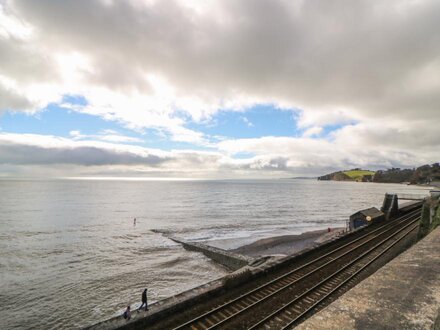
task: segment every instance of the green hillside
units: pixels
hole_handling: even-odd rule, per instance
[[[348,170],[335,172],[318,177],[318,180],[347,181],[370,182],[393,183],[401,183],[405,182],[413,184],[428,184],[440,187],[440,163],[435,163],[431,165],[424,165],[417,168],[410,169],[390,168],[392,169],[374,171],[364,170],[360,168],[355,168]]]
[[[358,181],[362,181],[362,178],[366,175],[370,175],[373,177],[375,173],[374,171],[364,170],[360,170],[357,169],[353,170],[343,171],[343,173],[350,177],[353,180]]]
[[[363,170],[359,168],[354,168],[354,169],[343,171],[336,172],[332,173],[322,176],[318,177],[318,180],[323,180],[344,181],[349,181],[368,182],[372,182],[375,174],[375,171]]]

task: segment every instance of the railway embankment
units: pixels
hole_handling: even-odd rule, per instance
[[[210,318],[213,313],[224,315],[222,311],[217,313],[218,308],[227,308],[232,304],[245,303],[250,293],[257,296],[247,300],[253,306],[254,312],[243,316],[246,322],[242,323],[240,316],[235,320],[227,321],[241,329],[247,328],[248,321],[261,316],[259,312],[272,308],[277,309],[277,302],[283,306],[292,295],[284,289],[292,287],[301,297],[315,293],[308,288],[311,277],[321,286],[323,275],[336,288],[325,286],[322,290],[316,286],[317,298],[326,297],[340,288],[341,292],[348,290],[361,280],[374,272],[415,242],[419,233],[420,205],[418,209],[406,210],[407,214],[383,223],[377,223],[323,242],[318,246],[285,257],[275,256],[260,259],[223,278],[163,300],[151,305],[148,312],[135,313],[128,322],[119,316],[92,326],[93,329],[112,329],[116,328],[143,329],[147,326],[152,329],[172,329],[178,327],[188,328],[193,319],[195,323],[204,323],[198,318]],[[423,266],[427,267],[432,263],[438,264],[437,256],[425,264],[416,260],[412,267],[417,268],[421,263],[421,273],[417,273],[406,283],[406,272],[397,270],[394,274],[396,282],[403,281],[405,286],[412,290],[411,283],[425,282]],[[420,259],[426,253],[427,260],[440,246],[440,234],[437,230],[425,237],[422,242],[437,234],[438,238],[435,249],[420,251]],[[275,288],[278,296],[265,294],[264,288],[271,285],[282,286],[282,288]],[[349,323],[339,323],[341,328],[370,328],[372,327]],[[429,229],[433,228],[431,216],[438,208],[432,213],[429,205]],[[333,294],[328,304],[333,307],[331,302],[341,295]],[[341,284],[331,279],[340,277],[345,281]],[[387,299],[388,293],[380,293],[376,298],[379,302],[381,294]],[[407,300],[408,294],[401,290],[401,297]],[[319,325],[315,324],[311,329],[321,329],[322,320]],[[213,253],[223,256],[223,252],[213,249]],[[207,248],[205,245],[196,247],[206,252]],[[357,277],[352,279],[352,270],[360,269],[354,273]],[[228,258],[237,259],[235,255],[224,255]],[[345,309],[351,312],[352,307],[346,304]],[[436,306],[440,306],[437,299],[440,295],[437,291]],[[359,302],[360,293],[353,298]],[[304,315],[311,312],[305,311],[298,316]],[[358,262],[366,265],[359,268]],[[246,304],[241,304],[245,313]],[[386,312],[386,306],[379,307]],[[421,297],[428,291],[423,287],[424,292]],[[440,273],[435,269],[435,276]],[[339,286],[347,282],[345,287]],[[235,307],[235,314],[239,314]],[[327,293],[323,291],[332,289]],[[285,291],[286,295],[280,296]]]
[[[90,330],[131,329],[144,329],[159,320],[168,318],[183,311],[192,309],[198,304],[203,304],[213,298],[223,294],[228,291],[231,287],[237,287],[253,279],[258,278],[279,268],[285,263],[294,262],[304,256],[319,250],[325,250],[327,246],[343,237],[338,237],[333,236],[322,236],[319,247],[309,247],[291,255],[284,257],[271,257],[255,259],[248,265],[226,276],[154,303],[148,307],[151,309],[147,312],[141,311],[140,313],[134,312],[130,321],[126,321],[121,315],[99,322],[84,329]],[[217,255],[224,255],[224,249],[219,251],[211,250]],[[208,246],[200,245],[201,252],[206,252]],[[182,243],[184,241],[175,239],[176,242]],[[235,258],[233,254],[231,261]],[[229,256],[223,260],[228,260]],[[193,244],[190,249],[195,247]]]
[[[437,228],[409,249],[388,263],[372,275],[360,283],[337,300],[298,326],[300,330],[317,329],[440,329],[440,228]]]
[[[431,197],[426,199],[424,203],[422,208],[420,225],[418,234],[418,238],[420,239],[426,236],[430,232],[437,227],[440,223],[440,191],[431,191]]]

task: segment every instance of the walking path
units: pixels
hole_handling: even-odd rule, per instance
[[[301,330],[334,329],[440,329],[440,226],[418,243],[380,269],[374,274],[366,279],[330,305],[307,320],[296,328]]]

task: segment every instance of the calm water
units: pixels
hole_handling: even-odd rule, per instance
[[[121,313],[127,304],[135,305],[139,302],[142,289],[148,286],[150,303],[224,275],[228,272],[198,253],[188,252],[165,237],[171,234],[186,239],[207,240],[238,237],[243,241],[280,234],[295,233],[331,226],[343,226],[348,216],[361,208],[380,206],[385,192],[426,192],[423,188],[401,185],[336,182],[321,182],[309,180],[233,181],[109,181],[61,180],[39,181],[5,180],[0,183],[0,329],[37,328],[43,329],[74,328],[85,326]],[[137,226],[133,225],[133,217],[137,217]]]

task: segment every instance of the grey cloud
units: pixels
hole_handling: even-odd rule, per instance
[[[43,51],[78,51],[89,56],[94,70],[84,73],[84,80],[93,84],[123,91],[135,90],[148,95],[152,87],[144,80],[147,73],[162,75],[176,90],[177,95],[201,97],[209,103],[232,100],[239,96],[254,98],[258,101],[279,103],[290,107],[301,106],[305,112],[337,112],[339,108],[347,109],[351,116],[361,122],[370,122],[370,126],[349,127],[337,134],[349,144],[354,135],[359,142],[352,153],[361,155],[359,162],[368,161],[372,164],[406,164],[417,155],[418,163],[435,158],[439,140],[440,100],[440,2],[436,1],[322,0],[312,1],[249,1],[225,0],[208,3],[212,7],[201,15],[187,8],[184,2],[166,0],[148,3],[124,1],[74,0],[65,1],[45,0],[17,0],[5,3],[9,12],[23,19],[35,28],[35,38],[26,43],[12,39],[0,40],[0,59],[5,65],[0,73],[24,82],[34,78],[47,81],[60,79],[48,64]],[[305,164],[297,166],[324,166],[328,154],[318,151],[306,150],[296,156]],[[27,100],[0,88],[0,108],[18,108],[28,106]],[[187,155],[182,158],[186,164],[216,164],[219,156]],[[356,165],[340,143],[332,153],[340,154],[331,162],[336,165]],[[276,157],[272,161],[254,164],[255,168],[290,170],[288,163]],[[139,162],[143,160],[127,156],[126,162]]]
[[[25,110],[32,107],[32,103],[25,97],[16,93],[15,91],[12,91],[4,87],[0,83],[0,112],[8,110]]]
[[[147,155],[143,156],[128,152],[122,152],[104,149],[90,146],[68,147],[55,147],[47,148],[39,146],[11,143],[6,143],[2,142],[0,145],[0,164],[31,165],[44,165],[65,164],[89,166],[116,165],[142,165],[152,167],[156,167],[170,160],[168,157],[161,157],[154,155]]]
[[[232,145],[239,145],[237,150],[254,150],[257,154],[254,158],[237,160],[220,153],[196,151],[173,151],[166,153],[149,151],[143,148],[123,145],[110,144],[87,141],[78,142],[54,137],[33,135],[23,139],[20,135],[4,134],[0,139],[0,168],[10,174],[21,173],[36,175],[104,175],[109,174],[127,176],[138,175],[208,177],[254,177],[258,176],[287,177],[297,175],[315,175],[344,168],[362,167],[372,169],[382,169],[388,167],[411,167],[438,161],[438,148],[432,148],[419,152],[407,152],[393,149],[377,150],[373,147],[360,148],[359,145],[340,147],[344,150],[337,150],[338,145],[327,144],[328,149],[311,140],[300,140],[292,138],[278,138],[250,139],[247,146],[240,146],[240,141],[231,141]]]
[[[231,96],[235,91],[271,100],[286,100],[293,105],[298,104],[308,107],[326,107],[349,106],[364,116],[397,115],[414,118],[416,110],[436,116],[439,97],[437,85],[431,86],[431,90],[421,91],[410,84],[411,75],[437,60],[440,53],[440,2],[424,1],[416,3],[396,1],[308,1],[222,1],[218,3],[218,16],[210,12],[200,17],[175,1],[159,1],[151,5],[137,4],[133,1],[113,1],[110,6],[101,1],[90,1],[18,0],[11,4],[17,13],[39,29],[42,42],[53,47],[83,51],[91,56],[97,69],[91,79],[112,86],[121,82],[142,90],[148,87],[139,75],[143,72],[156,72],[162,74],[183,93],[208,93],[220,98]],[[440,74],[438,66],[433,74]]]
[[[0,36],[0,75],[8,76],[22,83],[34,82],[48,82],[55,81],[60,78],[58,75],[49,56],[33,48],[33,44],[26,41],[13,38],[3,39]]]
[[[339,141],[341,145],[345,142],[348,147],[355,139],[356,147],[367,146],[373,146],[380,147],[381,150],[387,149],[402,150],[411,150],[416,153],[420,153],[424,149],[429,149],[431,148],[438,149],[440,138],[440,131],[436,125],[427,125],[428,117],[426,121],[421,119],[407,123],[402,123],[399,125],[390,126],[385,123],[375,123],[367,125],[361,124],[344,127],[334,133],[335,138]]]
[[[213,176],[217,172],[221,169],[229,170],[230,171],[235,169],[235,166],[231,163],[231,159],[224,159],[224,156],[218,153],[212,153],[193,151],[173,151],[173,160],[167,163],[167,171],[174,170],[177,174],[178,172],[183,173],[187,172],[196,173],[205,173],[209,177]]]
[[[254,169],[259,169],[277,171],[284,171],[288,170],[288,160],[290,160],[286,157],[275,157],[267,160],[263,159],[258,159],[249,165],[249,168]]]

